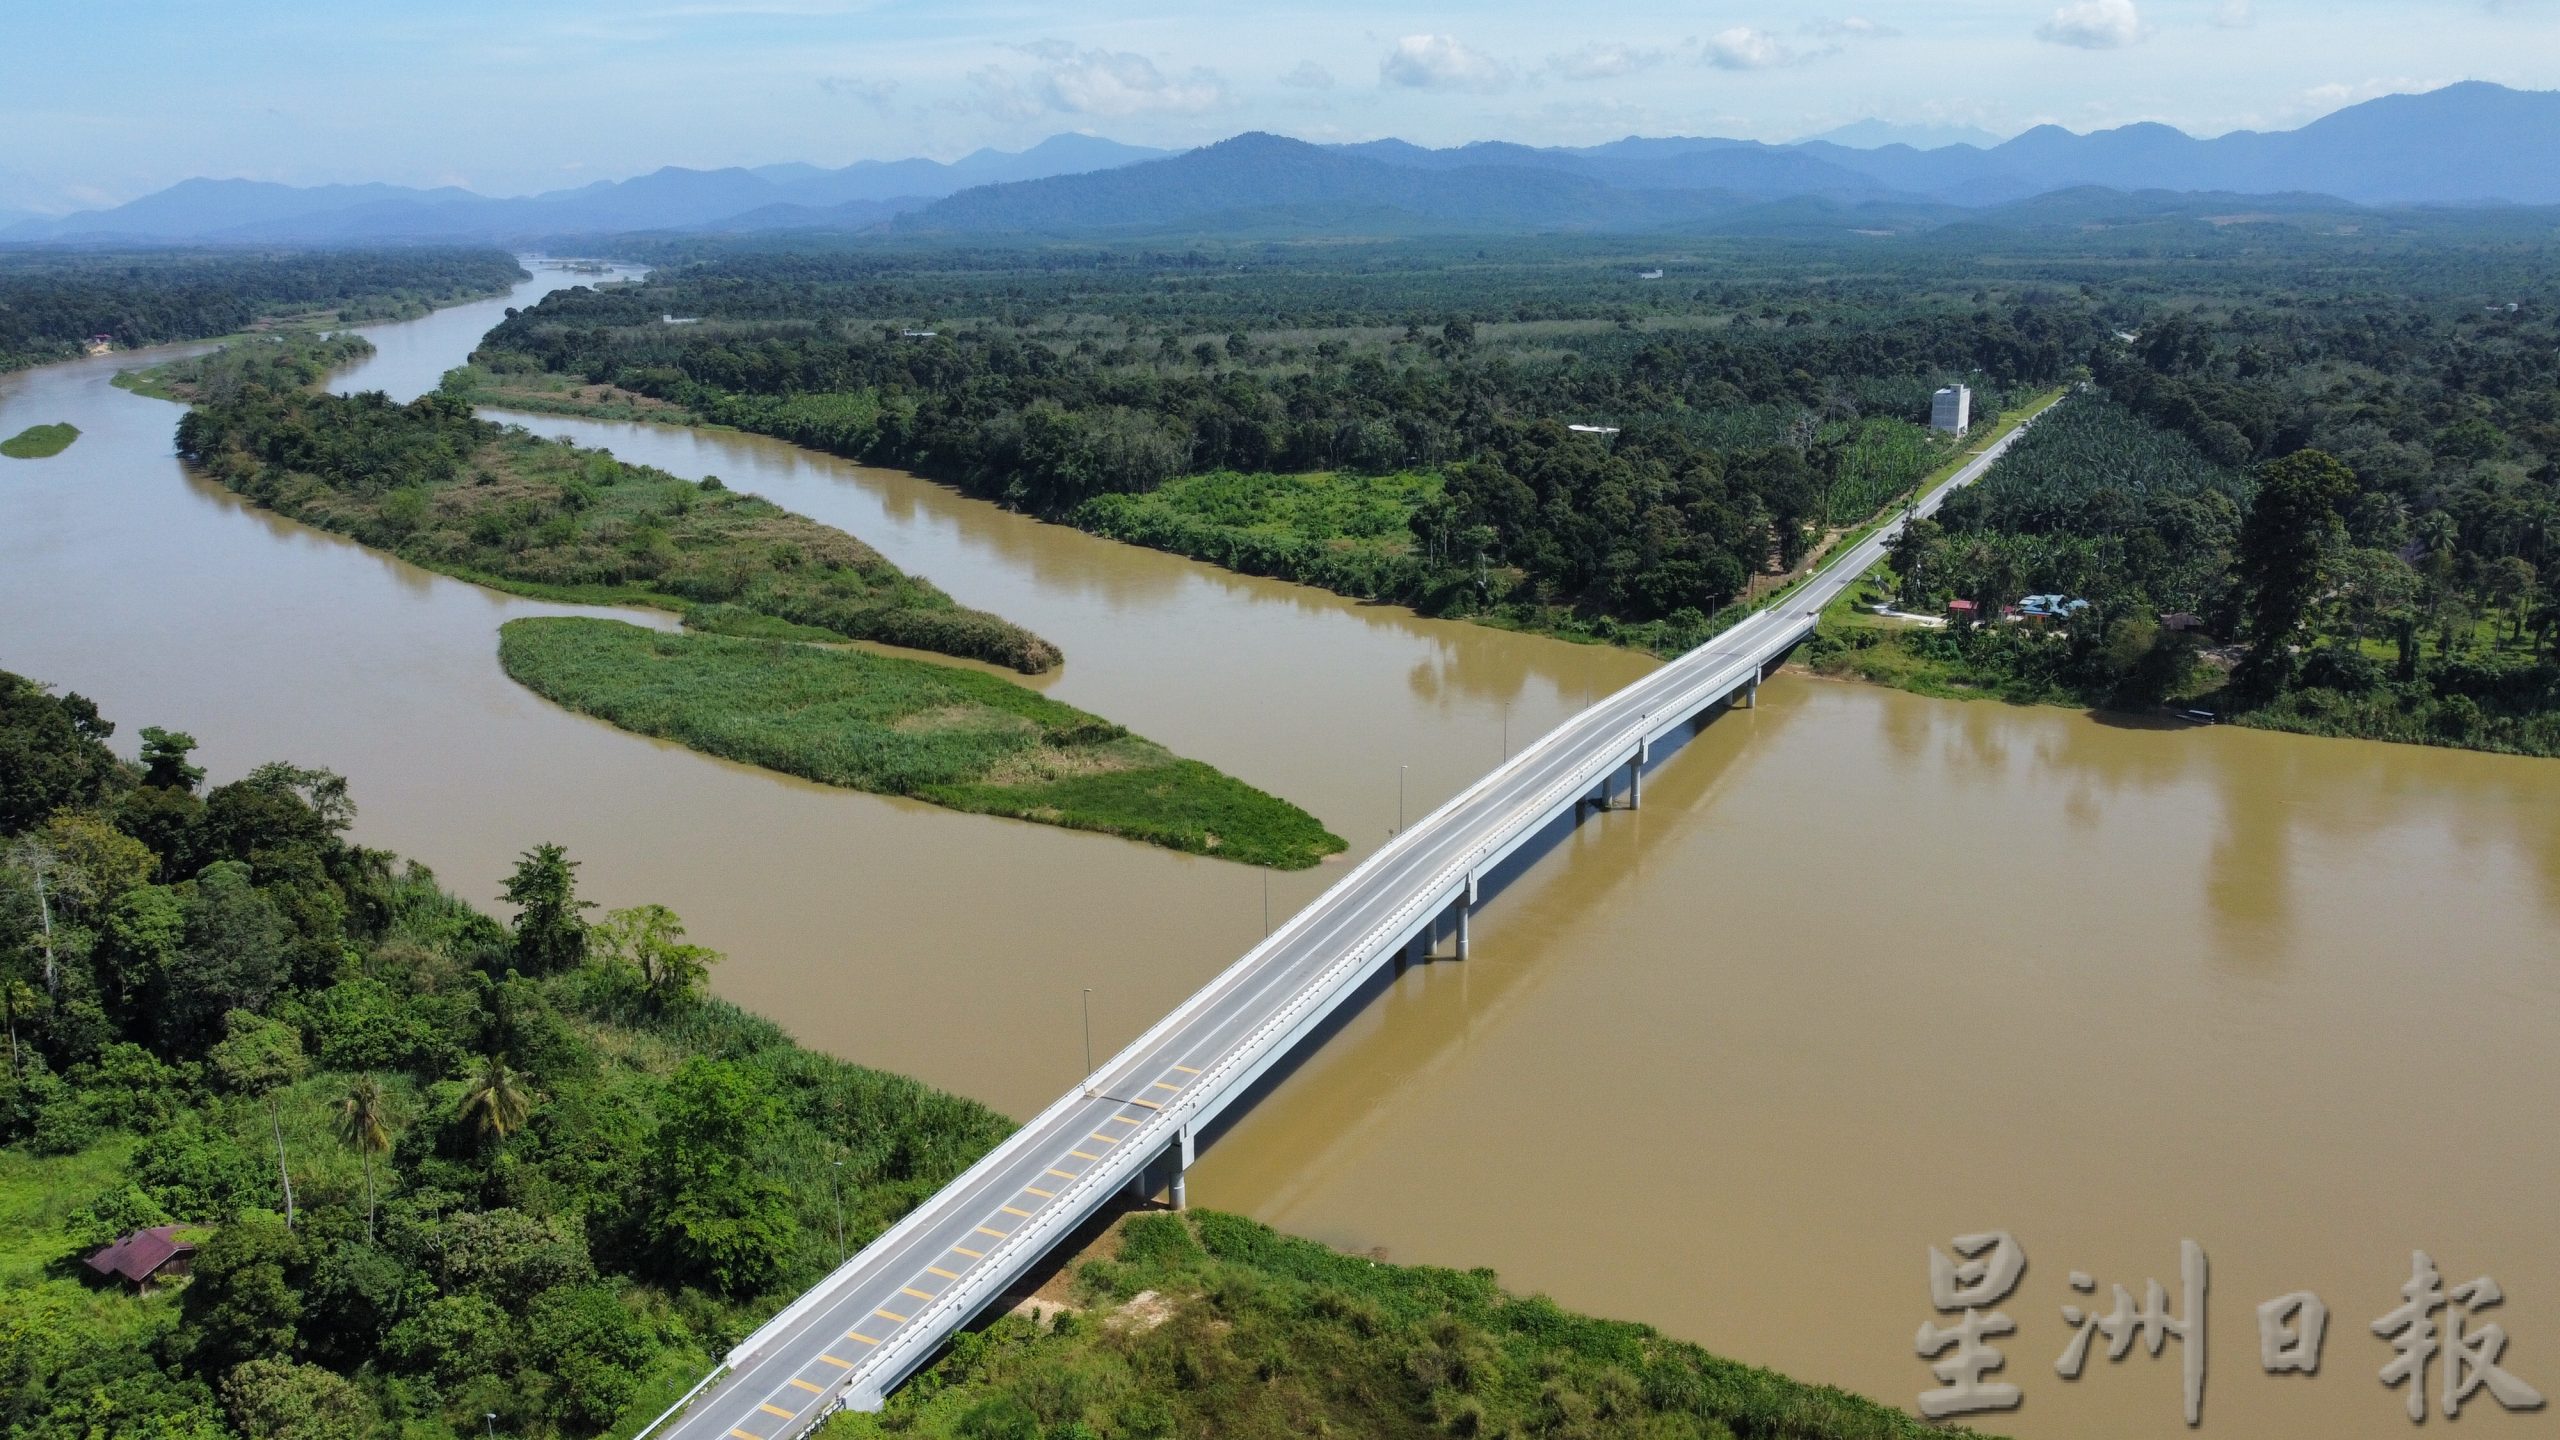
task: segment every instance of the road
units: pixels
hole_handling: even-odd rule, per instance
[[[1128,1047],[739,1346],[723,1368],[660,1433],[678,1440],[788,1440],[841,1404],[870,1409],[1075,1228],[1127,1188],[1139,1172],[1189,1148],[1192,1131],[1244,1092],[1372,973],[1474,892],[1484,873],[1651,751],[1652,745],[1749,685],[1811,631],[1820,610],[1880,559],[1899,522],[1849,547],[1798,589],[1713,640],[1573,717],[1388,843]],[[1932,513],[1948,492],[1979,477],[2024,430],[2022,425],[1923,498],[1918,513]]]

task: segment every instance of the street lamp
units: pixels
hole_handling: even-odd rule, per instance
[[[484,1422],[488,1436],[494,1437],[494,1426],[495,1412],[484,1412]]]
[[[1396,833],[1400,834],[1405,824],[1405,782],[1408,765],[1400,764],[1398,779],[1398,817]]]
[[[1082,998],[1085,1074],[1089,1082],[1092,1071],[1090,1025],[1090,998],[1092,991],[1091,987],[1083,987]]]
[[[836,1231],[839,1246],[840,1264],[849,1256],[847,1252],[841,1196],[840,1174],[845,1162],[841,1158],[833,1160],[830,1173],[831,1193],[834,1202]]]

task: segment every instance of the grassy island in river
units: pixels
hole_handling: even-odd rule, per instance
[[[521,621],[507,627],[500,658],[513,677],[551,700],[635,731],[813,780],[1285,868],[1305,867],[1345,847],[1310,814],[1233,778],[991,674],[840,649],[846,639],[883,642],[1040,672],[1058,663],[1057,649],[1017,625],[961,606],[849,535],[759,499],[477,419],[450,393],[396,406],[379,394],[326,395],[311,388],[330,368],[371,350],[359,336],[250,343],[144,372],[134,387],[197,404],[180,425],[178,444],[222,484],[272,509],[457,577],[542,599],[677,610],[693,635],[662,635],[610,621]]]
[[[995,676],[944,665],[785,641],[664,633],[609,620],[562,617],[511,620],[502,630],[501,659],[510,676],[547,698],[628,729],[729,758],[839,786],[908,796],[966,811],[1030,819],[1278,868],[1305,868],[1346,846],[1305,811],[1093,716]]]
[[[0,454],[14,459],[40,459],[59,454],[78,438],[80,431],[67,422],[32,426],[5,441],[0,441]]]
[[[397,406],[378,393],[338,396],[292,387],[198,381],[199,404],[181,421],[177,443],[219,483],[289,517],[349,536],[428,568],[529,596],[575,602],[637,604],[683,612],[712,629],[747,615],[828,633],[985,660],[1035,674],[1058,663],[1057,649],[1021,627],[960,605],[926,581],[907,575],[852,536],[706,479],[698,482],[477,419],[467,404],[439,393]]]

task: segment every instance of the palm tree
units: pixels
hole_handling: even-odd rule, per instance
[[[461,1113],[474,1116],[479,1131],[502,1141],[525,1124],[533,1099],[522,1083],[523,1077],[506,1064],[504,1058],[494,1055],[483,1058],[478,1071],[472,1078],[462,1098]]]
[[[373,1171],[374,1157],[386,1153],[391,1145],[389,1104],[378,1081],[368,1074],[355,1077],[344,1096],[335,1102],[336,1130],[342,1140],[359,1151],[364,1166],[368,1203],[368,1241],[374,1237],[376,1193]]]

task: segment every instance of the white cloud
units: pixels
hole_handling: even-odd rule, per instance
[[[1404,88],[1491,91],[1506,87],[1512,78],[1508,66],[1446,34],[1419,34],[1402,37],[1380,62],[1381,85]]]
[[[1898,37],[1901,31],[1861,16],[1847,16],[1834,19],[1818,19],[1807,22],[1803,28],[1806,33],[1836,40],[1850,40]]]
[[[2090,49],[2118,49],[2138,42],[2147,32],[2133,0],[2072,0],[2056,10],[2049,21],[2035,32],[2039,38],[2051,43]]]
[[[1216,73],[1199,67],[1170,75],[1145,56],[1133,53],[1079,48],[1061,40],[1045,40],[1017,48],[1041,62],[1037,70],[1026,76],[996,65],[971,71],[969,79],[979,89],[981,108],[1006,121],[1025,121],[1050,112],[1113,118],[1153,113],[1196,114],[1224,106],[1230,97],[1226,84]]]
[[[1280,83],[1291,87],[1316,90],[1331,90],[1336,82],[1333,73],[1324,66],[1312,60],[1305,60],[1280,77]]]
[[[1703,41],[1701,59],[1706,63],[1730,70],[1751,70],[1769,68],[1789,63],[1798,57],[1793,51],[1768,32],[1747,26],[1737,26],[1719,32]]]
[[[2255,23],[2251,0],[2222,0],[2215,13],[2214,24],[2219,27],[2228,29],[2247,28]]]
[[[888,110],[899,87],[897,80],[875,79],[841,75],[826,75],[818,78],[817,86],[826,94],[854,100],[884,113]]]
[[[1655,48],[1593,43],[1572,51],[1551,56],[1546,63],[1549,70],[1568,79],[1585,80],[1617,78],[1635,74],[1660,62],[1665,52]]]

